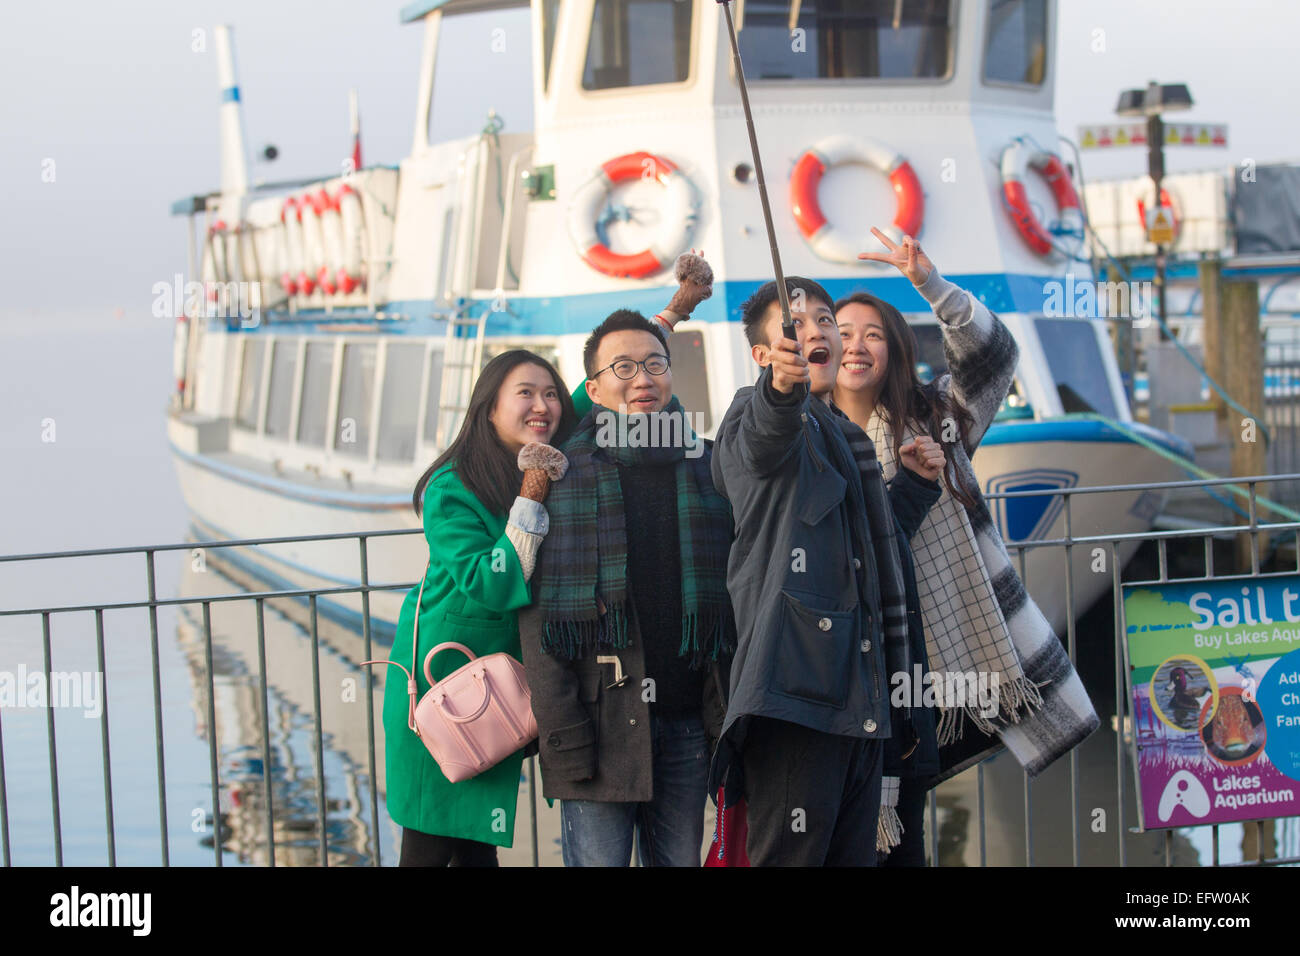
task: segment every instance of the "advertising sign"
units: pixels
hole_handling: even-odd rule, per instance
[[[1146,829],[1234,822],[1300,814],[1300,575],[1292,574],[1124,586],[1125,640],[1141,824]]]

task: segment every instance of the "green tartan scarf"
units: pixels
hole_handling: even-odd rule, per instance
[[[683,618],[679,653],[698,669],[735,649],[735,622],[726,586],[726,568],[732,536],[732,515],[729,503],[714,489],[710,469],[711,448],[692,431],[686,414],[675,396],[662,412],[624,414],[596,405],[562,448],[570,463],[566,477],[551,488],[546,504],[550,517],[550,531],[542,551],[538,598],[544,622],[541,640],[543,651],[572,661],[594,647],[627,647],[628,588],[626,519],[618,468],[675,463]]]

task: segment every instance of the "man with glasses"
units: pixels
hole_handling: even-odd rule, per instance
[[[563,857],[567,866],[628,866],[635,836],[642,866],[699,866],[711,747],[721,728],[736,626],[726,588],[726,567],[732,531],[730,505],[712,488],[710,443],[696,436],[672,390],[671,362],[664,328],[635,312],[620,309],[599,325],[584,346],[585,390],[593,405],[563,449],[570,463],[567,475],[549,491],[550,532],[534,576],[534,604],[519,615],[523,654],[537,719],[544,796],[561,800]]]

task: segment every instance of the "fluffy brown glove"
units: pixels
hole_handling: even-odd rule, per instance
[[[668,305],[668,310],[687,317],[699,303],[712,295],[713,275],[712,269],[703,257],[692,250],[679,256],[675,264],[675,277],[679,284],[679,288]]]
[[[568,463],[567,458],[557,449],[541,442],[530,442],[521,449],[518,456],[518,466],[525,474],[519,495],[540,503],[545,501],[549,488],[550,482],[560,480],[567,471]]]

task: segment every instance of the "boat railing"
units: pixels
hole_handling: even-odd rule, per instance
[[[237,653],[259,739],[239,742],[245,765],[261,767],[250,777],[261,814],[240,807],[244,824],[256,829],[257,860],[271,866],[303,852],[304,830],[314,837],[316,863],[382,863],[375,718],[377,677],[359,663],[386,654],[373,643],[370,596],[375,590],[406,591],[416,582],[373,583],[369,554],[378,539],[421,532],[409,529],[205,541],[0,555],[0,576],[20,566],[38,566],[42,580],[63,579],[54,562],[73,562],[78,582],[93,581],[82,561],[124,557],[139,560],[143,598],[117,601],[71,599],[63,603],[0,608],[0,632],[11,634],[21,621],[39,621],[41,664],[47,688],[57,683],[56,658],[90,653],[91,642],[55,640],[53,622],[82,615],[93,619],[93,648],[102,681],[98,768],[91,748],[61,749],[52,696],[44,708],[46,768],[39,758],[39,732],[9,733],[9,712],[0,712],[0,855],[4,865],[64,863],[68,785],[59,773],[72,767],[75,806],[87,806],[97,776],[102,781],[103,859],[110,867],[119,863],[117,808],[125,785],[114,780],[108,715],[111,702],[115,720],[143,729],[151,721],[153,750],[153,786],[132,780],[134,799],[156,790],[156,857],[148,826],[133,817],[127,863],[171,863],[173,840],[195,836],[189,819],[169,818],[170,785],[164,742],[164,655],[171,650],[160,637],[159,611],[186,608],[191,627],[185,642],[194,694],[191,706],[207,743],[206,802],[210,802],[213,865],[230,856],[222,821],[229,813],[229,755],[219,747],[215,659],[228,669]],[[1113,675],[1088,685],[1106,734],[1113,734],[1113,760],[1097,757],[1102,740],[1092,741],[1086,806],[1078,747],[1035,780],[1013,766],[1022,793],[1007,799],[1005,761],[984,762],[929,792],[927,856],[933,865],[1039,864],[1056,859],[1074,864],[1261,865],[1300,863],[1300,817],[1210,827],[1212,849],[1193,852],[1192,827],[1137,833],[1130,742],[1135,731],[1127,715],[1121,585],[1208,580],[1238,575],[1300,574],[1300,520],[1262,522],[1257,504],[1269,484],[1300,479],[1298,473],[1225,479],[1022,491],[986,495],[989,499],[1049,495],[1064,498],[1064,536],[1007,544],[1023,576],[1029,550],[1056,549],[1065,554],[1060,580],[1026,580],[1031,595],[1064,588],[1069,624],[1061,636],[1072,660],[1079,661],[1078,619],[1088,612],[1087,656],[1114,655]],[[158,564],[161,557],[344,539],[356,540],[358,583],[334,587],[236,589],[233,593],[159,594]],[[298,712],[311,714],[312,784],[299,783],[298,817],[290,828],[272,789],[273,748],[268,695],[281,693],[267,677],[267,604],[277,610],[286,600],[306,609],[300,645],[310,647],[310,682],[297,668]],[[1070,504],[1077,496],[1191,489],[1238,484],[1250,503],[1244,523],[1119,534],[1075,532]],[[339,743],[324,727],[322,674],[353,674],[366,717],[349,709],[347,721],[364,724],[364,755],[354,758],[345,784],[329,783],[325,752]],[[116,692],[105,671],[105,619],[128,611],[147,614],[151,694]],[[1072,550],[1080,548],[1104,555],[1103,572],[1111,578],[1110,613],[1104,597],[1091,609],[1076,606]],[[360,595],[361,627],[342,654],[318,612],[320,603],[342,594]],[[239,648],[214,647],[213,612],[230,602],[253,603],[257,641],[246,634]],[[518,844],[527,845],[533,866],[541,864],[536,760],[526,760],[528,822],[520,815]],[[24,831],[51,827],[51,857],[32,861],[30,840],[14,856],[13,821]],[[90,852],[98,810],[78,810],[73,837],[78,859]],[[988,834],[989,776],[997,771],[1001,782],[994,838]],[[1221,836],[1241,834],[1240,860],[1221,851]],[[355,832],[345,854],[337,816],[342,811]],[[1147,549],[1123,566],[1120,547],[1138,541]],[[48,771],[48,818],[42,815],[39,778]],[[1104,797],[1099,796],[1097,777],[1106,774]],[[331,766],[353,758],[331,753]],[[309,822],[302,793],[312,794]],[[1098,811],[1111,822],[1097,830]],[[12,802],[15,783],[22,802]],[[548,864],[558,858],[548,845]],[[137,804],[133,813],[152,814]]]

